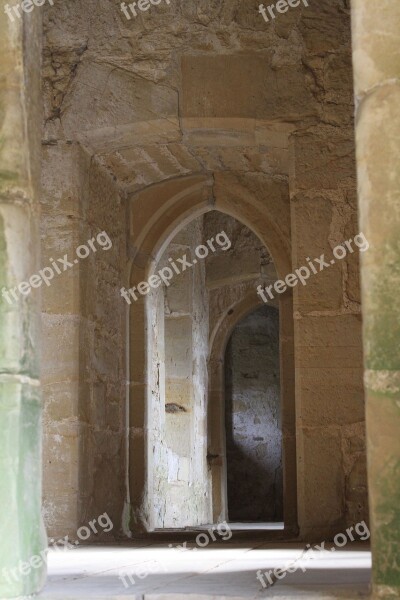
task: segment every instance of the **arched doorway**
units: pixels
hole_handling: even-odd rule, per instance
[[[212,520],[212,488],[208,476],[209,462],[207,433],[209,332],[214,330],[224,311],[256,287],[262,276],[274,281],[276,274],[272,259],[266,247],[249,228],[232,217],[217,211],[210,211],[187,224],[176,233],[155,265],[153,277],[160,278],[159,285],[148,294],[147,309],[151,325],[149,329],[149,382],[151,393],[152,411],[149,424],[153,457],[152,477],[153,521],[155,529],[192,527],[202,525]]]
[[[225,411],[228,515],[230,522],[255,522],[270,523],[283,521],[282,443],[279,344],[279,308],[271,306],[262,306],[248,315],[237,324],[230,337],[225,355]]]
[[[153,293],[141,298],[130,307],[130,438],[129,442],[131,506],[133,515],[132,528],[152,530],[167,527],[185,527],[226,518],[226,489],[224,436],[223,389],[217,381],[223,373],[224,351],[230,333],[238,318],[261,303],[256,291],[257,284],[265,280],[265,272],[259,281],[253,272],[245,281],[239,282],[240,293],[225,295],[223,301],[211,302],[209,327],[206,408],[198,422],[203,438],[202,449],[197,458],[186,456],[190,471],[196,461],[201,473],[208,472],[199,488],[195,505],[201,508],[185,522],[180,517],[185,512],[176,510],[171,522],[167,516],[168,495],[165,486],[175,483],[170,478],[169,446],[164,435],[166,424],[188,420],[184,405],[166,396],[169,375],[165,370],[168,345],[160,346],[160,331],[165,336],[165,301],[155,301]],[[255,238],[254,247],[267,249],[261,232],[270,232],[273,248],[279,248],[279,229],[274,225],[268,226],[268,216],[262,214],[261,207],[251,201],[247,206],[245,197],[228,208],[225,197],[220,209],[218,201],[206,202],[203,188],[199,182],[185,189],[182,181],[182,191],[168,201],[153,210],[149,219],[133,224],[137,230],[130,284],[146,281],[162,268],[162,260],[172,265],[173,256],[166,251],[176,235],[195,219],[212,214],[231,219]],[[285,505],[285,521],[292,532],[296,530],[296,465],[294,421],[293,372],[293,323],[291,294],[279,299],[282,311],[285,334],[280,354],[284,362],[283,372],[287,384],[282,387],[285,440],[284,463],[285,497],[290,499]],[[277,266],[281,272],[288,261],[285,243],[278,254]],[[223,272],[228,286],[235,261],[231,261],[229,268],[214,268],[215,272]],[[193,432],[193,420],[191,415],[191,425],[180,429]],[[179,466],[179,480],[186,469]],[[137,199],[136,210],[142,204]],[[163,313],[163,325],[158,319]],[[156,198],[153,189],[152,203]],[[242,219],[240,212],[246,208]],[[248,259],[251,253],[244,253]]]

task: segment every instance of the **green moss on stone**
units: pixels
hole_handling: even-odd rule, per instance
[[[375,545],[374,560],[374,581],[379,585],[386,585],[400,588],[400,462],[392,458],[387,464],[383,462],[381,475],[376,485],[378,485],[380,500],[375,509],[375,519],[376,525],[374,547]]]
[[[380,262],[374,271],[369,284],[369,288],[365,290],[367,311],[365,319],[364,333],[367,347],[366,364],[368,369],[382,371],[388,370],[400,371],[400,239],[386,241],[384,249],[379,252]],[[397,289],[399,293],[393,293]]]

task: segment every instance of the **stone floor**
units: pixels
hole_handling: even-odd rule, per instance
[[[300,598],[317,598],[325,600],[336,598],[360,598],[368,596],[371,561],[369,547],[355,542],[343,549],[332,549],[332,545],[327,545],[328,551],[321,553],[316,552],[314,560],[304,558],[304,545],[296,543],[271,542],[240,540],[218,541],[201,550],[192,542],[162,542],[152,539],[128,544],[101,546],[81,546],[71,550],[50,550],[49,555],[49,575],[46,587],[40,596],[40,600],[76,600],[85,598],[89,600],[135,598],[142,600],[164,600],[172,598],[186,598],[210,600],[214,598],[277,598],[289,600]],[[264,589],[256,577],[256,572],[282,567],[294,561],[299,570],[275,582],[272,587]],[[126,576],[125,585],[118,575],[131,575],[131,580]]]

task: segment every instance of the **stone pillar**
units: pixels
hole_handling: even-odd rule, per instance
[[[5,0],[0,0],[0,202],[0,288],[3,292],[0,298],[0,439],[0,598],[9,598],[32,594],[39,591],[43,584],[46,570],[46,540],[41,515],[41,400],[39,383],[38,336],[40,294],[36,288],[27,293],[27,286],[21,286],[23,293],[16,286],[27,281],[40,269],[39,262],[38,208],[40,184],[40,135],[41,121],[40,76],[41,32],[40,11],[13,20],[4,13]],[[7,290],[15,287],[15,299]]]
[[[353,31],[353,54],[357,116],[357,155],[360,227],[370,242],[370,249],[363,257],[362,267],[365,367],[365,379],[367,391],[367,439],[372,536],[373,566],[373,589],[375,598],[398,598],[400,594],[400,346],[400,171],[400,3],[396,0],[384,0],[378,4],[373,0],[352,0]]]

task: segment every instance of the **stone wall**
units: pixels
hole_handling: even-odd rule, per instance
[[[125,447],[126,413],[125,399],[126,393],[126,306],[120,295],[121,282],[125,279],[126,246],[125,206],[113,180],[93,163],[90,171],[88,204],[85,208],[85,216],[81,239],[83,244],[92,238],[105,233],[100,239],[103,247],[95,240],[96,249],[82,263],[79,279],[81,304],[82,326],[80,330],[80,379],[79,402],[83,423],[80,445],[80,514],[81,524],[86,524],[89,520],[107,512],[114,524],[113,535],[121,533],[121,521],[126,493],[125,485],[126,469]],[[115,217],[111,220],[110,213]]]
[[[226,422],[228,508],[229,519],[233,521],[260,521],[264,522],[283,521],[282,454],[282,442],[280,388],[279,315],[277,308],[265,306],[259,309],[242,320],[235,328],[230,339],[226,355],[226,393],[225,400]]]
[[[57,539],[66,535],[75,536],[79,521],[78,507],[80,491],[79,469],[80,459],[80,438],[83,422],[79,407],[79,391],[81,380],[79,352],[79,331],[82,323],[80,302],[79,273],[82,263],[57,276],[48,287],[42,287],[42,327],[43,333],[42,356],[42,372],[44,415],[44,444],[43,448],[44,472],[43,509],[48,535]],[[80,243],[80,231],[83,227],[83,194],[88,195],[87,158],[77,145],[68,145],[61,143],[56,145],[45,145],[43,149],[43,159],[41,209],[42,265],[49,265],[51,259],[57,260],[67,254],[71,259]]]
[[[147,270],[165,239],[190,219],[213,208],[237,217],[264,241],[281,278],[310,258],[330,253],[334,245],[357,234],[349,3],[345,0],[324,0],[289,11],[267,24],[258,11],[258,2],[231,0],[193,4],[177,0],[127,20],[117,5],[90,0],[46,7],[44,51],[45,122],[44,140],[56,148],[81,145],[90,161],[107,173],[129,205],[129,257],[133,262],[133,278],[146,279]],[[290,294],[281,298],[284,358],[282,365],[282,387],[291,415],[297,414],[297,433],[299,521],[302,537],[326,538],[367,514],[365,467],[360,303],[357,256],[352,256],[316,277],[304,288],[294,290],[295,308],[293,313]],[[144,307],[131,310],[130,481],[134,521],[139,522],[151,457],[144,452],[149,393],[146,366],[147,324]],[[216,320],[222,322],[234,303],[229,293],[210,292],[211,331]],[[75,189],[77,180],[59,162],[57,168],[61,189]],[[294,424],[289,417],[283,421],[284,436],[294,452]],[[251,280],[228,283],[239,297],[253,286]],[[77,345],[76,326],[79,309],[70,314],[71,346]],[[109,211],[110,221],[120,218],[119,211]],[[78,381],[76,362],[69,382]],[[295,358],[293,354],[293,315],[295,319]],[[292,371],[296,361],[296,393]],[[297,479],[294,465],[290,479]],[[68,454],[73,457],[75,442]]]
[[[210,333],[211,339],[217,334],[222,317],[233,307],[241,302],[249,292],[256,289],[259,284],[265,285],[277,279],[276,269],[269,251],[257,236],[244,224],[224,213],[214,210],[204,215],[204,239],[210,239],[223,230],[232,244],[228,250],[216,247],[216,251],[210,254],[206,260],[206,281],[209,294],[210,314]]]
[[[67,535],[76,539],[78,528],[107,510],[115,525],[114,534],[120,530],[124,495],[125,461],[124,439],[125,423],[125,310],[119,292],[124,276],[126,243],[125,236],[124,209],[113,182],[76,144],[44,145],[42,212],[42,260],[44,266],[65,255],[73,261],[79,247],[84,244],[90,251],[87,258],[77,260],[73,267],[55,277],[50,286],[43,290],[43,330],[44,448],[45,475],[44,480],[44,513],[49,537],[59,538]],[[94,240],[94,250],[86,243],[104,231],[109,238],[113,248],[105,250]],[[117,217],[109,220],[109,210]]]

